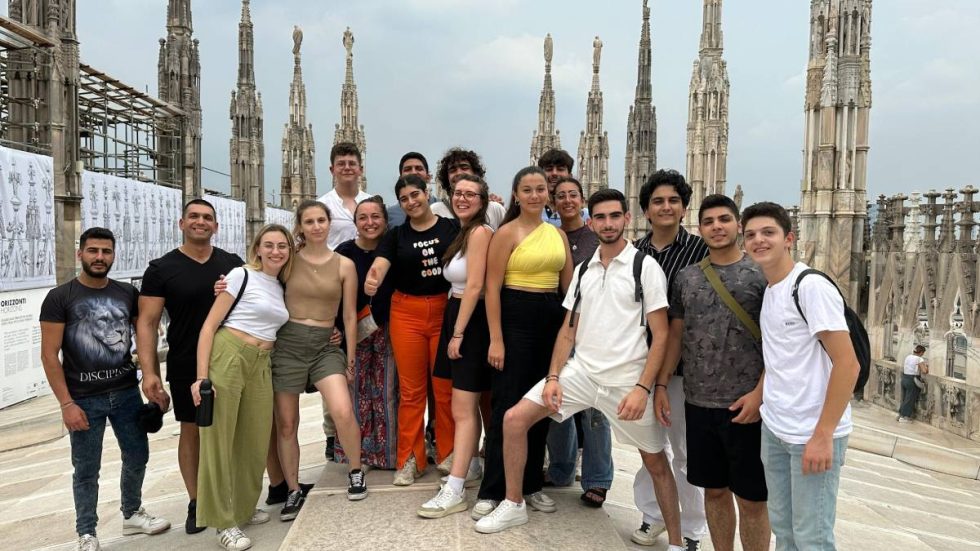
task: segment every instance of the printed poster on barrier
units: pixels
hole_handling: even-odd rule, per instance
[[[38,317],[42,303],[50,288],[45,288],[33,289],[0,293],[0,409],[50,392],[40,358],[40,328]]]
[[[265,224],[278,224],[282,225],[291,231],[293,229],[294,221],[294,216],[292,211],[284,209],[266,206],[265,211]]]
[[[55,285],[55,241],[54,200],[51,158],[0,147],[0,291],[49,287]]]
[[[204,198],[215,206],[219,230],[212,240],[212,244],[228,252],[234,253],[247,260],[246,253],[245,233],[246,217],[245,202],[229,198],[206,194]]]

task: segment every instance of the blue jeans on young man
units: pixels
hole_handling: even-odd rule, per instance
[[[840,473],[844,460],[848,436],[834,438],[831,467],[826,472],[803,475],[802,470],[802,457],[805,445],[787,443],[772,433],[763,422],[762,427],[761,453],[768,490],[768,511],[772,531],[776,538],[776,551],[835,551],[834,529]]]
[[[584,491],[593,488],[610,489],[613,477],[613,464],[611,456],[611,432],[609,422],[602,413],[592,407],[581,412],[583,442],[582,473],[581,485]],[[552,422],[548,433],[547,446],[549,457],[548,477],[555,486],[569,486],[574,482],[578,443],[578,438],[574,417],[562,423]]]
[[[79,535],[89,534],[96,535],[99,473],[101,466],[104,433],[107,419],[111,425],[120,449],[122,464],[120,478],[121,510],[124,516],[129,516],[141,508],[141,490],[149,455],[147,434],[137,426],[137,414],[143,402],[137,386],[73,400],[85,413],[89,426],[88,430],[70,432],[72,463],[74,467],[73,480],[73,491],[76,516],[76,530]]]

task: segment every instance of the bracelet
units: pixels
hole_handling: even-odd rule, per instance
[[[545,377],[545,381],[553,381],[558,382],[559,380],[559,375],[554,374],[550,374]]]
[[[451,338],[451,340],[456,339],[462,339],[463,337],[463,335],[453,335]]]
[[[667,390],[667,385],[657,383],[657,384],[654,385],[654,388],[661,387]]]
[[[648,392],[648,394],[651,394],[651,389],[639,383],[636,383],[634,386],[638,387]]]
[[[76,403],[72,400],[70,400],[62,404],[61,405],[61,409],[63,410],[70,406],[75,404]]]
[[[458,333],[454,333],[453,336],[455,338],[462,338],[464,335],[463,331]]]

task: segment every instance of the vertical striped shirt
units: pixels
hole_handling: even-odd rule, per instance
[[[708,255],[708,247],[700,236],[692,234],[686,231],[683,226],[680,226],[674,241],[662,249],[657,251],[652,242],[652,232],[634,242],[635,247],[654,258],[663,270],[667,278],[668,296],[672,296],[671,291],[674,278],[679,271],[686,267],[699,262]],[[679,362],[675,374],[683,377],[683,363]]]

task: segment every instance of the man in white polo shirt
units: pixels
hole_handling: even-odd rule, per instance
[[[330,153],[331,164],[330,169],[334,182],[334,189],[317,199],[327,206],[330,212],[331,222],[327,245],[333,250],[341,243],[356,238],[357,234],[354,218],[354,212],[358,203],[372,196],[358,188],[363,171],[361,154],[354,143],[342,142],[333,146]]]
[[[522,477],[526,461],[528,428],[548,415],[560,422],[587,408],[594,407],[605,415],[620,441],[637,447],[654,483],[654,488],[663,511],[670,543],[668,551],[681,551],[680,514],[676,486],[664,452],[665,432],[648,406],[654,382],[663,362],[668,332],[666,278],[656,261],[636,249],[622,237],[629,218],[625,197],[618,190],[605,189],[590,196],[591,227],[599,237],[600,247],[589,261],[576,271],[563,305],[567,310],[565,322],[554,346],[549,374],[526,394],[523,399],[505,414],[504,424],[505,473],[507,484],[506,497],[495,510],[477,522],[476,531],[491,534],[528,522],[522,489]],[[634,275],[634,263],[638,257],[641,264],[639,283]],[[646,339],[647,325],[654,336],[649,348]]]

